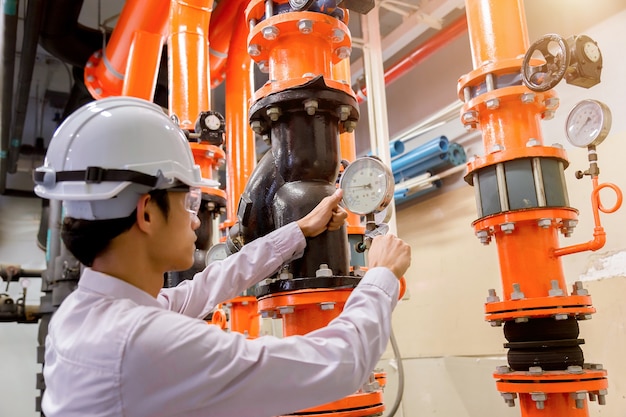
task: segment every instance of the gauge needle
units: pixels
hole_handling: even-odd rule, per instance
[[[372,188],[372,187],[371,183],[367,183],[369,184],[361,185],[349,186],[346,188]]]

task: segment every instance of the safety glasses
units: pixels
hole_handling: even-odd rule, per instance
[[[186,210],[192,215],[197,216],[201,205],[202,197],[202,193],[200,187],[190,187],[188,192],[186,194],[184,204]]]

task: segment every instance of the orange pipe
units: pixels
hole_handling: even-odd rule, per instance
[[[122,91],[122,95],[142,98],[147,100],[152,101],[154,94],[158,75],[158,71],[163,45],[163,35],[142,31],[136,31],[133,35],[126,68]]]
[[[241,6],[245,7],[247,0],[231,0],[219,2],[214,9],[211,16],[209,31],[209,55],[211,87],[215,87],[221,83],[226,76],[225,69],[230,48],[232,42],[231,38],[234,30],[239,30],[239,25],[245,25],[245,21],[239,19],[239,15],[243,13]],[[243,44],[243,51],[235,51],[239,53],[246,51],[246,45]],[[236,17],[238,22],[234,23]]]
[[[560,288],[565,289],[566,285],[561,261],[551,254],[558,242],[558,232],[556,228],[538,228],[536,220],[524,222],[516,222],[514,232],[510,234],[500,233],[496,234],[497,245],[503,290],[506,300],[510,299],[510,294],[513,290],[513,284],[518,283],[526,298],[546,297],[551,288],[551,280],[558,280]]]
[[[522,0],[466,0],[466,12],[470,42],[472,46],[472,59],[474,68],[495,63],[500,60],[514,58],[524,55],[529,45],[525,13]]]
[[[94,98],[98,99],[110,96],[121,95],[126,67],[135,31],[146,32],[162,38],[166,36],[168,13],[170,2],[166,0],[156,0],[149,2],[141,0],[128,0],[125,4],[111,37],[107,44],[103,56],[101,51],[96,52],[88,61],[85,68],[85,84]],[[151,67],[155,57],[153,55],[148,57]],[[159,56],[162,51],[158,51]]]
[[[169,93],[169,112],[178,118],[180,127],[186,130],[194,131],[195,122],[201,111],[210,109],[209,85],[208,42],[208,32],[213,0],[172,0],[170,10],[170,27],[168,39],[169,55],[168,63]]]
[[[355,132],[345,132],[340,134],[340,155],[342,160],[346,160],[350,163],[356,159]],[[343,59],[333,66],[333,78],[336,80],[344,80],[349,81],[351,78],[350,63],[348,59]],[[348,211],[347,226],[348,224],[348,234],[358,234],[363,235],[365,231],[365,227],[361,224],[361,220],[359,215],[352,213]]]
[[[343,308],[351,290],[310,289],[305,290],[281,293],[269,296],[259,300],[259,311],[272,312],[272,316],[277,315],[283,318],[283,336],[298,335],[303,335],[325,326],[333,319],[339,315]]]
[[[251,98],[253,89],[251,71],[252,62],[247,52],[247,41],[248,29],[245,23],[244,14],[245,5],[241,5],[233,21],[234,27],[229,48],[231,52],[226,63],[225,71],[227,78],[225,87],[226,105],[226,118],[227,180],[227,218],[221,228],[227,228],[233,226],[237,221],[237,206],[246,184],[256,165],[255,136],[249,126],[248,120],[249,112],[248,104]]]
[[[587,407],[587,400],[585,399],[583,408],[576,408],[575,399],[573,399],[571,393],[554,393],[548,395],[543,409],[538,409],[536,401],[532,399],[532,394],[520,394],[520,406],[523,416],[530,417],[562,416],[573,417],[584,417],[588,416]],[[563,414],[558,413],[554,414],[554,410],[562,410]]]
[[[568,246],[554,250],[554,255],[558,257],[561,256],[590,250],[595,251],[602,248],[606,242],[606,234],[600,220],[599,211],[610,213],[615,212],[622,205],[622,194],[620,189],[616,185],[609,183],[598,185],[598,176],[592,176],[593,189],[591,198],[592,202],[592,210],[594,218],[594,226],[593,239],[585,243]],[[599,191],[604,188],[611,188],[616,192],[617,200],[615,205],[609,209],[603,207],[600,200]]]
[[[230,317],[230,330],[239,333],[246,334],[250,338],[255,338],[259,336],[260,330],[260,326],[258,308],[258,304],[256,298],[252,296],[240,296],[229,301],[231,314]]]
[[[565,156],[556,156],[551,148],[544,147],[539,123],[552,95],[540,96],[521,86],[496,86],[491,77],[519,73],[521,61],[529,46],[524,10],[522,0],[466,0],[466,11],[474,71],[459,80],[459,95],[465,102],[462,119],[466,126],[481,128],[486,156],[468,165],[469,177],[479,170],[522,158],[556,158],[566,164]],[[557,250],[559,219],[574,220],[576,212],[569,208],[535,208],[527,210],[509,210],[479,219],[473,224],[477,232],[493,234],[496,238],[505,302],[488,302],[485,310],[489,313],[495,303],[496,307],[515,303],[519,305],[489,315],[490,320],[505,321],[524,316],[528,318],[557,315],[574,316],[564,305],[566,300],[578,296],[560,297],[555,306],[555,297],[550,297],[551,281],[556,280],[560,289],[564,291],[566,287],[560,256],[584,248],[590,248],[603,243],[604,232],[599,229],[599,216],[594,212],[597,227],[592,243]],[[587,400],[580,400],[577,405],[571,394],[586,391],[586,385],[606,384],[605,373],[591,383],[585,379],[593,371],[582,369],[578,380],[564,369],[531,377],[533,385],[519,383],[527,372],[513,372],[510,383],[502,383],[502,376],[496,375],[498,389],[504,393],[520,393],[520,406],[523,417],[548,416],[565,416],[588,417]],[[469,88],[482,84],[488,87],[485,92],[473,97]],[[597,179],[594,179],[594,211],[598,210]],[[519,284],[519,292],[513,297],[513,284]],[[556,100],[550,100],[551,112],[555,109]],[[533,138],[536,146],[525,146]],[[547,223],[538,224],[540,219],[550,219]],[[589,299],[589,305],[585,304],[587,310],[592,311]],[[521,98],[528,93],[527,100]]]

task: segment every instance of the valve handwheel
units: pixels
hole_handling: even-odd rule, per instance
[[[563,78],[569,65],[570,57],[570,52],[565,39],[561,36],[557,34],[549,34],[542,37],[530,46],[524,57],[521,70],[523,83],[531,90],[537,92],[545,92],[555,87]],[[531,60],[540,59],[545,62],[540,66],[532,65]]]

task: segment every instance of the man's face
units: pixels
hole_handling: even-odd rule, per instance
[[[153,238],[154,258],[156,262],[163,263],[164,271],[180,271],[189,269],[193,264],[193,257],[195,249],[195,242],[197,238],[195,231],[200,225],[197,212],[201,195],[198,190],[187,191],[171,191],[167,193],[169,202],[169,212],[166,219],[163,213],[159,223],[159,227]]]

